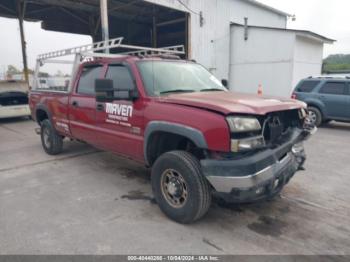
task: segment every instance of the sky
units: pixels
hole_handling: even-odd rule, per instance
[[[293,29],[309,30],[327,37],[338,41],[331,45],[325,45],[324,54],[324,58],[330,54],[339,53],[350,53],[350,0],[259,0],[260,2],[268,5],[285,12],[296,16],[296,20],[289,19],[287,27]]]
[[[350,0],[345,0],[259,0],[263,3],[288,13],[296,15],[296,21],[288,20],[288,28],[309,30],[333,39],[338,41],[332,45],[325,45],[324,57],[336,53],[350,53]],[[90,36],[60,33],[42,30],[39,23],[25,22],[25,29],[29,68],[34,68],[35,59],[38,54],[85,44],[92,42]],[[9,63],[19,68],[23,68],[21,52],[18,21],[14,19],[10,19],[0,18],[1,37],[0,46],[0,76],[4,71]],[[58,69],[54,66],[45,68],[45,70],[51,73],[55,73]],[[61,71],[69,72],[69,67]]]

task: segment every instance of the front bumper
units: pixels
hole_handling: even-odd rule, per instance
[[[237,159],[223,160],[207,159],[201,160],[201,164],[203,172],[209,182],[214,188],[216,193],[228,201],[233,202],[250,202],[271,197],[281,191],[284,186],[302,166],[306,158],[304,150],[302,146],[302,141],[309,137],[316,130],[302,130],[298,129],[293,131],[287,142],[274,149],[267,149],[250,156]]]

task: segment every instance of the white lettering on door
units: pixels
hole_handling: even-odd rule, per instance
[[[132,117],[132,114],[133,108],[131,105],[127,105],[114,103],[106,103],[106,113],[109,114],[120,116],[128,117]]]
[[[106,107],[105,108],[107,115],[106,122],[125,126],[129,126],[131,125],[127,122],[129,121],[129,117],[132,117],[133,109],[132,105],[128,105],[115,103],[106,103]]]

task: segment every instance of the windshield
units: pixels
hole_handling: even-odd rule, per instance
[[[186,62],[162,61],[143,61],[138,63],[138,67],[140,71],[148,96],[158,96],[172,93],[193,92],[226,91],[228,90],[222,85],[220,81],[216,78],[202,66],[198,64]]]

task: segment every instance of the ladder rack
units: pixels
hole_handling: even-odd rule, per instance
[[[112,39],[93,43],[76,47],[59,50],[38,55],[34,76],[33,90],[37,90],[40,89],[39,73],[40,67],[47,63],[69,64],[73,64],[71,76],[69,83],[69,88],[64,92],[67,92],[72,89],[75,76],[80,64],[84,59],[97,58],[110,58],[123,57],[132,55],[137,56],[160,55],[176,56],[185,54],[185,47],[181,45],[172,46],[160,48],[154,48],[122,44],[123,37],[120,37]],[[126,52],[112,53],[114,54],[95,52],[112,49],[112,48],[125,49]],[[67,56],[70,55],[75,55],[74,61],[70,61],[57,59],[52,59],[60,57]],[[58,90],[48,90],[55,92]]]
[[[120,48],[125,49],[134,50],[136,51],[129,51],[117,54],[110,54],[110,56],[131,55],[144,55],[169,54],[174,55],[185,54],[185,49],[183,45],[179,45],[161,48],[154,48],[122,44],[123,37],[120,37],[112,39],[93,43],[76,47],[60,50],[46,53],[38,55],[38,60],[42,62],[45,60],[69,55],[76,55],[78,54],[84,56],[103,57],[107,54],[97,53],[93,52],[116,48]]]
[[[77,54],[81,54],[83,52],[95,51],[99,51],[108,49],[115,48],[120,46],[123,39],[123,37],[118,37],[120,38],[116,38],[105,41],[97,42],[90,44],[80,46],[61,50],[45,53],[38,56],[38,60],[42,60],[64,56]]]
[[[128,55],[143,56],[151,55],[164,54],[174,54],[172,55],[179,54],[185,54],[185,49],[183,45],[175,45],[177,46],[172,46],[160,48],[143,48],[137,51],[124,52],[120,54]]]

